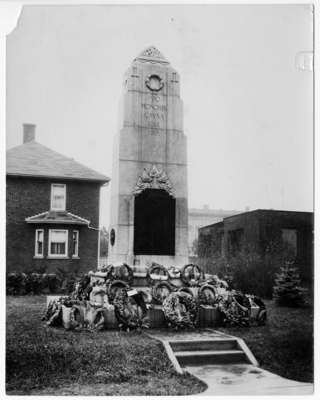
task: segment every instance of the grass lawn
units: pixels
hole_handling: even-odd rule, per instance
[[[121,333],[114,331],[92,332],[83,331],[79,332],[66,331],[62,329],[46,328],[41,320],[45,306],[45,296],[26,296],[22,297],[7,297],[7,329],[6,358],[6,386],[8,394],[37,394],[66,395],[70,394],[95,395],[183,395],[199,393],[205,389],[205,385],[194,377],[188,374],[180,375],[175,372],[161,344],[144,334],[132,333]]]
[[[243,338],[257,359],[261,367],[278,374],[286,378],[304,382],[313,382],[313,307],[303,308],[276,307],[272,301],[265,301],[267,308],[268,316],[268,320],[265,327],[244,328],[223,328],[218,330]]]
[[[7,321],[6,370],[8,394],[95,395],[182,395],[199,393],[205,389],[205,385],[191,375],[178,375],[173,368],[161,344],[142,333],[122,333],[114,331],[92,332],[75,332],[62,329],[47,328],[41,320],[45,306],[45,296],[26,296],[22,297],[7,297]],[[268,313],[268,321],[266,327],[238,328],[219,328],[219,330],[243,338],[258,360],[261,367],[287,378],[307,382],[313,382],[313,308],[299,308],[275,307],[272,301],[266,301]]]

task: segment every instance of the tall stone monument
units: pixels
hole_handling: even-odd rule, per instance
[[[167,265],[183,266],[188,260],[188,226],[186,137],[183,132],[183,105],[180,95],[180,81],[178,73],[155,47],[149,47],[136,57],[125,75],[123,94],[121,101],[120,122],[119,131],[114,139],[111,199],[109,263],[126,262],[132,265],[146,265],[152,261]]]

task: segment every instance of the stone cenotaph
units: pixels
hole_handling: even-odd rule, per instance
[[[146,265],[155,262],[168,266],[183,267],[188,261],[188,215],[187,192],[187,144],[183,129],[183,103],[180,97],[180,81],[178,73],[155,47],[149,47],[136,57],[125,75],[123,93],[120,106],[119,130],[114,139],[112,180],[111,185],[111,208],[109,238],[110,236],[108,263],[125,262],[131,265]]]

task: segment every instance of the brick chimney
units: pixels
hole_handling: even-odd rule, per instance
[[[28,143],[26,142],[34,141],[35,139],[35,135],[36,125],[34,124],[23,124],[23,143]]]

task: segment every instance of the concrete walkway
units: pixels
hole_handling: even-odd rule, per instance
[[[207,384],[208,388],[199,395],[207,396],[216,395],[311,395],[313,392],[313,384],[300,382],[287,379],[260,368],[252,363],[235,363],[191,365],[181,366],[178,361],[169,343],[171,343],[183,340],[188,341],[192,340],[196,342],[205,339],[220,340],[232,337],[218,331],[209,329],[190,332],[174,332],[167,330],[152,330],[148,332],[150,336],[161,341],[164,345],[169,357],[177,371],[181,373],[188,372]]]
[[[303,383],[286,379],[255,366],[248,364],[226,364],[222,365],[189,366],[184,369],[207,384],[209,388],[200,394],[205,396],[218,395],[307,395],[313,393],[313,385],[309,383]]]

